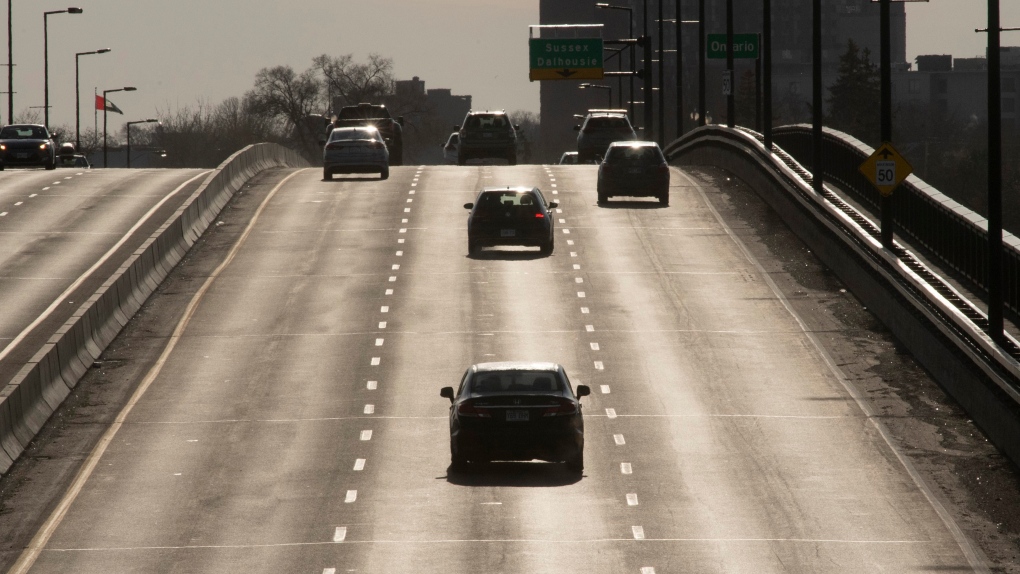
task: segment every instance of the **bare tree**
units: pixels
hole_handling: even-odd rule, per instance
[[[284,120],[292,130],[294,145],[307,156],[314,159],[320,152],[317,142],[320,133],[309,126],[308,117],[322,113],[322,87],[316,76],[316,69],[310,69],[298,75],[289,65],[261,69],[256,76],[255,86],[244,98],[250,102],[250,108],[252,112],[274,120]]]
[[[394,92],[393,59],[370,53],[367,63],[356,63],[351,54],[333,57],[324,54],[313,59],[313,66],[324,79],[325,83],[324,87],[330,99],[330,107],[336,100],[341,105],[352,105],[363,102],[378,102],[384,97]]]

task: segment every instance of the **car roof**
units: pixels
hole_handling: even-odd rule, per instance
[[[517,371],[523,370],[540,371],[548,371],[552,372],[561,370],[559,363],[550,362],[528,361],[505,361],[501,362],[488,362],[475,364],[470,368],[475,372]]]
[[[626,117],[628,113],[624,110],[611,110],[608,109],[604,110],[589,110],[587,115],[590,117],[596,116],[599,117]]]
[[[26,127],[43,128],[45,127],[41,124],[9,124],[2,127],[6,127],[23,128]]]
[[[481,190],[482,193],[491,192],[504,192],[509,191],[521,193],[539,191],[538,187],[518,186],[504,186],[502,187],[485,187]]]
[[[489,114],[506,115],[506,110],[469,110],[468,115],[483,114]]]
[[[567,156],[576,155],[579,153],[575,151],[567,151],[563,153],[561,157],[563,156]]]
[[[609,147],[654,147],[659,148],[658,143],[653,141],[616,141],[611,143]]]

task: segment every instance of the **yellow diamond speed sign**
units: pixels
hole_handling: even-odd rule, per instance
[[[881,194],[886,196],[891,195],[893,189],[897,186],[912,173],[912,168],[908,161],[888,143],[883,143],[859,168],[862,174],[878,189]]]

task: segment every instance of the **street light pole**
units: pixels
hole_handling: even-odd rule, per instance
[[[100,50],[76,53],[75,56],[75,82],[76,104],[76,151],[80,153],[81,148],[80,135],[80,99],[79,76],[79,59],[81,55],[101,54],[110,52],[112,49],[105,48]]]
[[[1001,57],[1000,51],[1001,37],[999,0],[988,0],[988,48],[987,52],[988,72],[988,118],[988,247],[989,251],[988,274],[989,301],[988,305],[989,335],[998,343],[1004,342],[1002,271],[1002,186],[1001,114],[1001,73],[1000,69]]]
[[[728,77],[729,89],[726,95],[727,109],[727,125],[731,128],[735,127],[735,100],[734,95],[735,89],[734,66],[734,50],[733,46],[734,40],[733,0],[726,0],[726,35],[727,39],[726,56],[726,73]]]
[[[8,19],[7,17],[8,26],[7,34],[8,46],[8,124],[14,124],[14,111],[13,97],[14,93],[13,84],[13,63],[12,46],[13,42],[12,37],[12,0],[8,0]]]
[[[813,48],[812,65],[812,73],[813,81],[812,85],[813,119],[812,129],[813,159],[812,172],[813,188],[816,193],[821,194],[824,189],[824,182],[822,166],[823,120],[822,97],[822,54],[821,0],[813,0],[812,21],[812,44]]]
[[[763,0],[763,39],[762,43],[763,85],[763,126],[764,144],[767,152],[772,154],[772,125],[773,121],[772,106],[772,13],[771,0]]]
[[[676,71],[677,79],[676,86],[677,94],[676,117],[676,138],[680,138],[684,134],[683,125],[683,92],[684,88],[683,73],[682,29],[682,0],[675,0],[675,32],[676,54]]]
[[[699,25],[698,38],[699,46],[698,50],[699,58],[699,77],[698,126],[706,126],[706,73],[705,67],[706,65],[705,42],[705,0],[699,0]]]
[[[664,43],[664,17],[663,8],[664,0],[658,0],[658,91],[658,117],[657,135],[660,146],[665,147],[665,117],[664,62],[665,58]]]
[[[143,120],[130,122],[126,122],[127,144],[127,153],[126,164],[127,168],[131,168],[131,126],[134,125],[144,123],[151,123],[158,122],[158,120],[153,118]]]
[[[80,14],[84,11],[80,8],[74,7],[70,7],[64,10],[48,11],[44,11],[44,125],[49,129],[49,93],[48,70],[48,16],[54,14],[66,13],[73,14]]]
[[[634,37],[634,23],[633,8],[627,6],[611,5],[607,3],[596,3],[596,8],[603,9],[610,9],[628,11],[629,34],[628,39],[633,41]],[[634,77],[632,73],[629,80],[629,94],[630,112],[629,114],[631,121],[634,121],[635,104],[634,103]],[[636,71],[636,62],[635,47],[632,43],[630,46],[630,72]]]
[[[107,95],[109,93],[125,91],[135,91],[137,88],[129,86],[121,88],[108,90],[103,91],[104,130],[103,135],[103,166],[104,168],[108,167],[107,117],[108,104]]]

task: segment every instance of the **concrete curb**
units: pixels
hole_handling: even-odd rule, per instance
[[[203,183],[77,311],[0,392],[0,475],[6,473],[92,364],[212,223],[237,190],[260,171],[276,167],[307,167],[307,162],[293,151],[275,144],[255,144],[234,154],[208,175]]]

